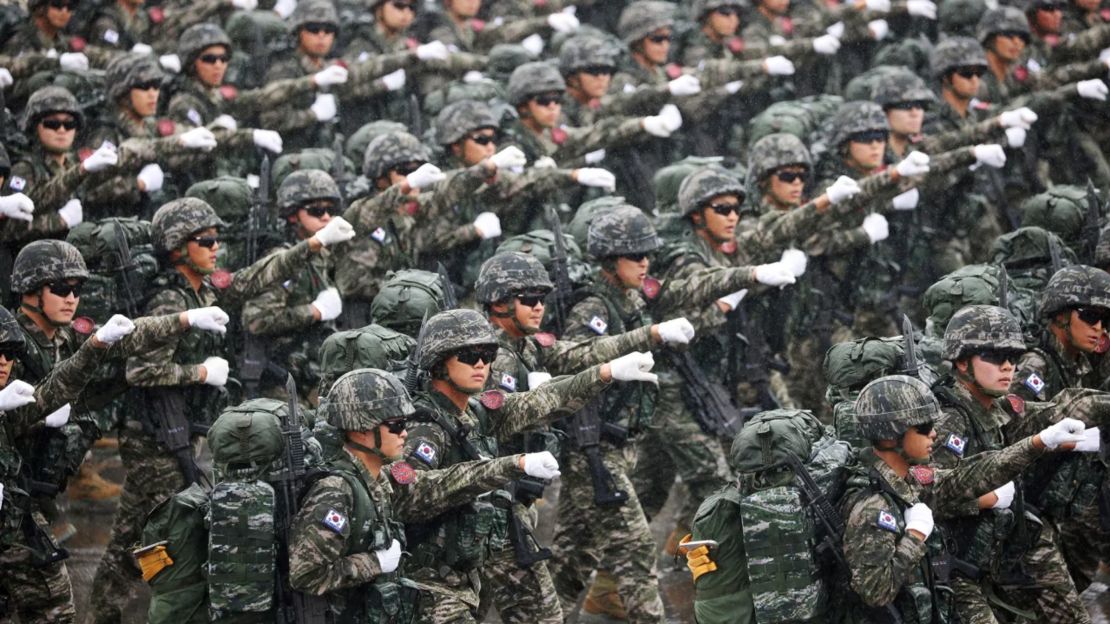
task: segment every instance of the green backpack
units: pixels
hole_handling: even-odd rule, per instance
[[[245,178],[230,176],[221,176],[195,183],[187,189],[186,196],[201,199],[213,207],[217,214],[228,226],[221,228],[220,235],[219,266],[228,270],[233,271],[246,267],[248,258],[247,244],[250,214],[254,192]],[[268,209],[265,219],[258,226],[257,246],[259,257],[285,241],[283,225],[276,220],[276,213]],[[271,199],[274,195],[276,186],[271,186]]]
[[[844,98],[830,95],[817,95],[799,99],[774,103],[752,118],[749,124],[748,139],[749,147],[765,136],[776,133],[788,133],[796,136],[807,144],[822,125],[844,102]]]
[[[77,248],[85,260],[90,275],[84,286],[81,313],[100,323],[106,322],[113,314],[124,314],[137,319],[151,292],[151,285],[159,270],[159,264],[152,245],[150,223],[132,218],[112,218],[91,222],[83,222],[70,230],[66,240]]]
[[[325,394],[335,380],[344,374],[353,370],[365,368],[375,368],[383,370],[400,370],[415,344],[415,340],[409,336],[377,324],[372,324],[362,328],[337,332],[326,338],[320,349],[321,379],[321,394]]]
[[[860,390],[869,382],[879,377],[904,369],[904,349],[902,338],[873,338],[869,337],[836,344],[829,349],[823,361],[823,372],[828,385],[825,398],[833,407],[833,424],[838,437],[855,446],[868,445],[859,433],[854,408],[854,402]]]

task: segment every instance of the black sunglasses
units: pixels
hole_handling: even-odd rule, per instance
[[[723,204],[712,204],[705,206],[720,216],[727,216],[734,212],[739,215],[741,207],[739,203],[735,204],[721,203]]]
[[[777,179],[785,183],[791,183],[805,178],[806,174],[805,172],[789,171],[779,171],[774,174]]]
[[[712,11],[720,15],[728,17],[738,15],[740,12],[740,8],[735,6],[723,6],[715,9]]]
[[[478,145],[485,146],[497,142],[498,138],[496,135],[478,134],[480,135],[471,135],[467,137],[467,139]]]
[[[41,125],[45,128],[52,130],[58,130],[64,127],[67,130],[73,130],[77,128],[78,124],[77,120],[72,118],[63,120],[61,119],[45,119],[41,121]]]
[[[58,9],[67,9],[71,11],[75,8],[77,2],[71,2],[68,0],[51,0],[47,3],[51,8]]]
[[[0,357],[3,357],[6,361],[12,362],[16,360],[22,352],[22,348],[14,347],[0,347]]]
[[[545,294],[539,293],[522,293],[515,296],[516,300],[522,305],[529,308],[534,308],[544,302],[546,297]]]
[[[1062,11],[1065,5],[1062,3],[1040,3],[1036,5],[1036,9],[1040,11]]]
[[[404,419],[395,419],[386,421],[380,424],[386,427],[390,434],[399,435],[405,431],[407,427],[407,421]]]
[[[532,97],[532,100],[538,105],[544,107],[550,106],[553,104],[561,104],[563,99],[562,94],[540,94]]]
[[[1021,31],[1011,30],[996,32],[996,36],[1000,37],[1013,38],[1020,38],[1024,41],[1028,42],[1030,37],[1028,33]]]
[[[980,77],[986,72],[985,68],[977,66],[972,67],[963,67],[957,68],[952,72],[966,79],[971,79],[975,77]]]
[[[202,248],[210,249],[219,243],[219,239],[217,236],[198,236],[190,239]]]
[[[416,4],[414,3],[405,2],[398,0],[393,0],[389,3],[397,10],[402,11],[407,10],[416,13]]]
[[[615,73],[615,68],[611,66],[597,65],[592,65],[579,69],[580,72],[594,76],[611,75]]]
[[[480,360],[488,365],[493,363],[498,352],[498,345],[491,345],[483,347],[473,347],[464,349],[457,351],[453,354],[459,362],[469,366],[474,366]]]
[[[151,80],[143,82],[132,85],[131,89],[144,91],[151,90],[155,90],[160,89],[161,84],[161,80]]]
[[[918,109],[924,110],[927,104],[923,101],[913,100],[915,101],[904,101],[887,104],[886,108],[890,109],[908,111]]]
[[[67,297],[71,294],[76,297],[80,297],[83,286],[83,282],[79,282],[74,285],[64,281],[47,284],[46,287],[53,295],[60,297]]]
[[[418,169],[425,163],[403,163],[393,167],[392,170],[402,176],[407,176]]]
[[[863,143],[886,142],[890,133],[884,130],[872,130],[874,131],[869,131],[852,134],[848,139],[852,142]]]
[[[1080,308],[1076,308],[1075,311],[1079,319],[1085,323],[1092,326],[1101,322],[1104,329],[1110,326],[1110,311],[1105,308],[1097,307],[1084,307]]]
[[[672,42],[672,34],[666,34],[664,35],[650,35],[645,38],[655,44],[661,44],[665,42]]]
[[[310,216],[316,218],[320,218],[326,215],[334,214],[335,207],[331,205],[321,205],[318,204],[304,207],[305,212]]]
[[[649,257],[649,253],[630,253],[628,254],[623,254],[619,257],[621,257],[635,263],[639,263],[643,261]]]
[[[1000,366],[1006,362],[1013,364],[1017,363],[1023,352],[1022,351],[1006,349],[985,349],[976,353],[982,361],[996,366]]]
[[[199,57],[199,59],[202,63],[209,64],[214,64],[218,62],[226,64],[230,61],[230,55],[226,54],[204,54]]]
[[[911,427],[918,433],[927,436],[934,430],[934,423],[928,422],[928,423],[918,424]]]
[[[336,25],[324,23],[307,23],[302,28],[306,31],[312,34],[318,34],[322,33],[329,34],[335,34],[338,29]]]

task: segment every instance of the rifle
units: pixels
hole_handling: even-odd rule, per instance
[[[899,373],[915,377],[919,377],[920,371],[920,365],[917,357],[914,339],[914,331],[912,323],[907,315],[903,315],[902,325],[904,353],[904,369]]]
[[[732,340],[726,378],[733,388],[740,380],[746,380],[757,389],[759,403],[758,407],[762,410],[778,409],[782,406],[770,390],[768,369],[777,370],[786,375],[789,371],[789,366],[782,362],[776,362],[774,357],[769,357],[770,347],[766,341],[766,337],[761,327],[755,327],[748,316],[742,301],[737,309],[729,313],[727,323],[729,334]],[[742,378],[737,368],[739,361],[743,362]],[[741,342],[744,346],[742,357],[738,348]]]
[[[245,246],[245,266],[250,266],[258,260],[260,254],[259,233],[268,219],[268,207],[270,199],[271,165],[269,155],[264,155],[261,163],[259,186],[252,198],[252,204],[249,210]],[[249,331],[244,323],[241,328],[242,348],[239,354],[238,375],[243,387],[244,400],[258,397],[259,386],[268,359],[265,347],[261,341]]]
[[[410,354],[404,380],[403,380],[405,388],[410,395],[414,394],[418,388],[420,372],[419,363],[420,356],[425,346],[426,338],[426,324],[428,317],[428,312],[426,311],[421,324],[421,328],[417,338],[417,342]]]
[[[1055,238],[1050,236],[1048,240],[1051,265],[1052,272],[1050,276],[1055,274],[1064,267],[1061,256],[1060,250]]]
[[[999,264],[998,306],[1008,310],[1009,300],[1009,278],[1008,273],[1004,265]]]
[[[1082,238],[1081,261],[1087,264],[1094,264],[1096,249],[1098,245],[1100,235],[1101,207],[1098,197],[1098,193],[1088,176],[1086,194],[1088,207],[1085,222],[1082,228]]]
[[[626,429],[615,424],[603,422],[600,413],[602,396],[596,396],[569,420],[569,434],[574,440],[578,449],[586,455],[594,493],[594,504],[600,507],[619,507],[628,500],[628,493],[618,489],[614,477],[602,461],[599,445],[603,435],[618,443],[627,440],[628,433]]]
[[[142,393],[142,403],[146,408],[146,414],[140,419],[146,431],[154,436],[160,445],[174,455],[186,481],[186,486],[200,482],[201,472],[195,461],[191,439],[191,434],[207,435],[208,426],[190,423],[186,415],[186,401],[181,389],[172,387],[155,388],[134,388],[135,391]]]
[[[739,431],[746,419],[742,413],[732,402],[726,389],[719,384],[708,379],[701,367],[689,351],[673,349],[668,351],[672,364],[684,383],[683,394],[692,409],[695,420],[704,433],[730,439]]]
[[[568,258],[560,221],[552,206],[548,205],[544,209],[544,218],[554,235],[554,252],[551,263],[551,272],[555,286],[553,293],[555,299],[554,304],[555,333],[560,336],[564,330],[573,291],[573,285],[570,279],[568,267]]]
[[[458,308],[458,302],[456,292],[445,267],[442,262],[437,261],[437,265],[436,269],[439,276],[442,281],[442,285],[444,293],[444,302],[447,309],[454,309]]]
[[[336,131],[333,141],[332,148],[335,156],[332,165],[331,176],[336,183],[340,191],[341,203],[340,210],[342,207],[342,202],[346,200],[346,176],[344,149],[344,136]]]
[[[292,540],[293,520],[297,506],[299,492],[305,480],[304,445],[301,431],[302,421],[298,407],[297,388],[292,376],[286,373],[287,410],[281,419],[281,429],[286,442],[285,465],[272,483],[278,503],[274,516],[275,533],[279,536],[278,568],[279,578],[275,579],[276,596],[279,613],[278,622],[293,624],[322,624],[326,622],[327,604],[323,598],[309,595],[291,589],[287,584],[289,577],[289,546]]]
[[[43,527],[39,526],[30,512],[25,512],[21,523],[26,546],[31,553],[31,561],[34,568],[41,568],[51,565],[69,558],[70,554],[67,549],[55,545],[54,540]]]

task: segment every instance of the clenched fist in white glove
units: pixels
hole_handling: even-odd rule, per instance
[[[335,95],[331,93],[317,93],[314,102],[309,108],[319,122],[326,122],[335,118],[338,112],[338,107]]]
[[[178,143],[183,147],[187,149],[194,149],[207,152],[213,150],[217,145],[217,141],[214,134],[207,128],[203,127],[198,127],[187,131],[178,136]],[[234,119],[227,115],[222,115],[212,122],[232,131],[237,130],[237,124]],[[232,127],[228,128],[229,121]]]
[[[780,259],[780,263],[787,267],[795,277],[799,277],[803,275],[807,267],[807,256],[803,251],[796,249],[788,249],[783,251],[782,255]]]
[[[394,92],[403,88],[407,81],[407,75],[405,69],[399,69],[384,75],[380,79],[387,91]]]
[[[833,55],[837,53],[841,46],[839,39],[829,34],[825,34],[815,38],[812,43],[813,50],[820,55]]]
[[[312,81],[318,87],[327,87],[346,83],[349,77],[349,71],[345,68],[339,65],[331,65],[313,74]]]
[[[80,73],[86,72],[89,67],[89,62],[87,57],[84,53],[78,52],[73,53],[64,53],[59,56],[59,65],[62,70],[71,72]]]
[[[686,74],[674,79],[668,83],[668,90],[671,95],[678,97],[694,95],[701,92],[701,87],[700,80],[695,76]]]
[[[923,17],[930,20],[937,20],[937,5],[930,0],[908,0],[907,5],[907,12],[913,16]]]
[[[222,334],[226,333],[226,326],[229,321],[229,316],[221,308],[214,306],[191,309],[186,311],[186,315],[189,326],[204,330]]]
[[[135,327],[134,323],[124,315],[116,314],[111,317],[105,324],[98,328],[95,334],[96,339],[105,344],[110,345],[114,344],[134,331]]]
[[[795,67],[792,61],[780,55],[764,58],[764,68],[767,74],[774,76],[794,75],[795,71]]]
[[[0,411],[9,411],[35,402],[34,393],[34,388],[31,384],[18,380],[12,380],[0,392]]]
[[[577,183],[587,187],[601,188],[614,191],[616,182],[614,174],[605,169],[597,168],[579,168],[574,171],[574,177]]]
[[[423,189],[436,183],[446,179],[446,175],[436,166],[430,163],[425,163],[411,173],[406,176],[406,182],[409,187],[413,189]]]
[[[501,235],[502,231],[499,217],[495,214],[491,212],[481,212],[474,221],[473,225],[481,239],[484,240],[497,237]]]
[[[314,234],[312,238],[315,238],[322,246],[326,247],[351,240],[355,235],[355,231],[352,225],[342,217],[338,216],[330,219],[328,223]]]
[[[316,309],[319,314],[321,321],[329,321],[338,317],[342,311],[342,300],[336,288],[331,287],[320,292],[310,305]]]
[[[263,129],[253,129],[252,136],[254,145],[270,152],[277,154],[283,153],[283,142],[279,133],[275,131]]]
[[[918,151],[912,151],[900,162],[895,166],[895,170],[901,177],[908,177],[921,175],[928,173],[930,159],[928,155]]]
[[[161,189],[164,183],[164,173],[161,167],[156,163],[151,163],[146,165],[141,169],[136,178],[138,187],[142,192],[151,193],[155,192]]]
[[[167,54],[159,57],[159,63],[162,68],[171,73],[180,73],[181,69],[181,64],[180,57],[175,54]]]
[[[252,11],[257,8],[258,3],[257,0],[231,0],[232,6],[240,10],[247,11]]]
[[[1012,148],[1019,148],[1024,146],[1027,136],[1027,132],[1024,128],[1018,127],[1005,128],[1005,133],[1008,146]]]
[[[283,20],[288,18],[295,11],[297,3],[296,0],[277,0],[274,5],[273,11],[279,15]]]
[[[213,356],[205,359],[202,364],[206,372],[205,377],[204,384],[216,387],[223,387],[227,382],[229,370],[229,365],[227,360],[221,357]]]
[[[730,310],[734,310],[737,308],[748,292],[748,289],[742,289],[720,298],[717,301],[725,304]]]
[[[658,137],[664,138],[668,137],[682,126],[682,117],[677,107],[672,104],[667,104],[660,111],[658,115],[645,117],[642,122],[643,127],[648,133]]]
[[[509,146],[501,150],[489,157],[490,162],[498,169],[509,169],[523,167],[527,162],[527,158],[521,149],[515,146]]]
[[[116,147],[110,143],[105,142],[82,162],[82,167],[86,172],[95,173],[116,165],[118,162],[118,153]]]
[[[449,50],[445,44],[438,40],[425,44],[419,45],[415,51],[417,58],[423,61],[435,60],[440,61],[444,61],[448,59],[449,55]]]
[[[692,324],[684,317],[664,321],[658,324],[658,333],[661,339],[664,344],[687,344],[695,337],[695,330]]]
[[[34,203],[29,197],[22,193],[16,193],[12,195],[0,197],[0,214],[8,218],[30,222],[33,218],[34,207]]]
[[[1081,80],[1077,84],[1077,91],[1080,96],[1086,99],[1090,99],[1098,101],[1107,101],[1107,96],[1110,91],[1105,83],[1100,79]]]
[[[385,574],[392,573],[398,568],[402,552],[401,545],[397,539],[393,539],[388,549],[373,551],[378,561],[381,572]]]
[[[992,505],[991,509],[1008,509],[1012,504],[1015,494],[1015,484],[1011,481],[992,491],[999,499]]]
[[[523,47],[534,57],[540,56],[545,48],[546,44],[542,37],[538,34],[532,34],[521,41],[520,44]]]
[[[133,45],[130,51],[133,54],[144,55],[148,55],[153,54],[153,48],[149,45],[142,43],[137,43]]]
[[[45,417],[45,426],[52,428],[59,428],[68,423],[72,408],[70,403],[67,403],[50,414]]]
[[[1002,146],[995,144],[977,145],[973,148],[973,152],[976,159],[975,167],[983,165],[993,168],[1000,168],[1006,164],[1006,156]]]
[[[756,266],[754,270],[754,277],[758,283],[774,287],[782,287],[790,284],[794,284],[796,280],[793,272],[790,267],[781,262],[775,262]]]
[[[548,25],[556,32],[564,33],[576,30],[580,27],[580,22],[575,15],[564,13],[554,13],[548,16],[547,21]]]
[[[560,472],[558,462],[552,453],[548,451],[541,451],[543,452],[528,453],[523,456],[523,469],[527,475],[535,478],[549,480],[560,476]]]
[[[875,213],[871,213],[865,217],[861,226],[872,244],[885,240],[889,235],[889,227],[887,219],[881,214]]]
[[[1055,449],[1063,444],[1080,442],[1083,438],[1083,434],[1085,429],[1085,424],[1081,421],[1070,418],[1065,418],[1060,421],[1041,431],[1038,435],[1045,446],[1049,449]]]
[[[83,222],[83,207],[79,199],[70,199],[57,211],[60,218],[66,223],[67,227],[71,229]]]
[[[866,0],[866,10],[873,12],[886,13],[891,10],[891,4],[890,0]]]
[[[0,68],[0,89],[5,89],[13,84],[14,84],[14,79],[10,71],[6,68]]]
[[[924,503],[916,503],[904,512],[903,516],[907,531],[913,530],[921,534],[925,540],[932,534],[934,523],[933,514],[930,508]]]
[[[744,84],[743,80],[736,80],[724,84],[725,89],[730,95],[734,95],[740,91]]]
[[[1036,113],[1027,107],[1021,107],[1019,108],[1001,113],[998,118],[1000,124],[1003,128],[1020,127],[1026,130],[1030,129],[1033,123],[1037,121],[1038,117]]]
[[[650,352],[632,352],[609,362],[611,376],[613,380],[622,381],[641,381],[657,383],[658,379],[657,375],[650,372],[654,365],[654,358]]]
[[[876,41],[883,41],[889,33],[890,27],[886,19],[877,19],[868,22],[867,25],[868,30],[872,37]]]
[[[859,193],[861,189],[858,183],[853,179],[847,176],[842,175],[824,192],[831,204],[837,205]]]
[[[920,199],[920,193],[917,188],[913,188],[896,196],[892,200],[892,205],[894,209],[899,211],[912,210],[916,208]]]
[[[1082,435],[1083,439],[1075,445],[1074,452],[1086,452],[1091,453],[1099,451],[1101,446],[1100,429],[1098,426],[1085,429]]]
[[[480,82],[486,79],[486,77],[482,72],[471,70],[466,72],[463,76],[463,82],[467,84],[471,84],[475,83]]]

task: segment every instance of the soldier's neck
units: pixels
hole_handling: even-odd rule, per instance
[[[1054,322],[1049,325],[1049,330],[1056,339],[1056,342],[1062,347],[1064,355],[1071,360],[1075,360],[1079,352],[1072,343],[1067,326],[1058,325]]]
[[[522,117],[521,122],[524,127],[535,134],[542,135],[546,128],[540,124],[536,119],[530,116]]]
[[[655,69],[658,66],[641,53],[637,52],[633,52],[632,55],[634,61],[643,68],[650,71]]]
[[[359,460],[362,465],[376,478],[380,475],[382,465],[382,461],[379,456],[354,448],[349,445],[345,445],[346,450]]]
[[[457,407],[460,413],[465,412],[470,395],[457,390],[448,380],[440,379],[433,379],[431,382],[431,387],[438,392],[443,395],[453,404]]]
[[[873,451],[875,455],[885,463],[900,477],[905,477],[908,473],[909,465],[899,452],[895,450],[881,450],[875,447]]]
[[[489,323],[502,331],[514,340],[518,340],[526,336],[514,322],[512,317],[489,315]]]
[[[944,88],[941,94],[946,103],[955,111],[960,118],[966,117],[970,103],[970,99],[965,99],[954,93],[951,89]]]
[[[704,35],[711,41],[715,43],[719,43],[723,40],[723,36],[717,33],[717,31],[708,25],[704,25],[701,30]]]
[[[54,39],[57,35],[59,31],[58,29],[54,28],[44,16],[38,16],[34,18],[35,27],[48,39]]]
[[[199,291],[200,287],[203,282],[203,276],[198,273],[186,264],[179,264],[174,267],[187,281],[195,292]]]
[[[889,136],[888,146],[896,156],[900,158],[905,154],[909,141],[909,137],[900,133],[892,131]]]
[[[991,72],[1001,84],[1003,83],[1008,72],[1012,64],[1006,61],[999,56],[992,50],[987,50],[986,55],[988,66]]]
[[[961,378],[958,382],[964,386],[972,398],[983,408],[989,410],[993,403],[994,398],[984,393],[978,384],[969,381]]]
[[[585,93],[582,89],[576,86],[568,85],[567,92],[572,98],[581,104],[586,105],[591,99],[589,95]]]
[[[52,323],[43,315],[26,307],[22,307],[22,311],[49,340],[53,340],[57,332],[58,327]]]

